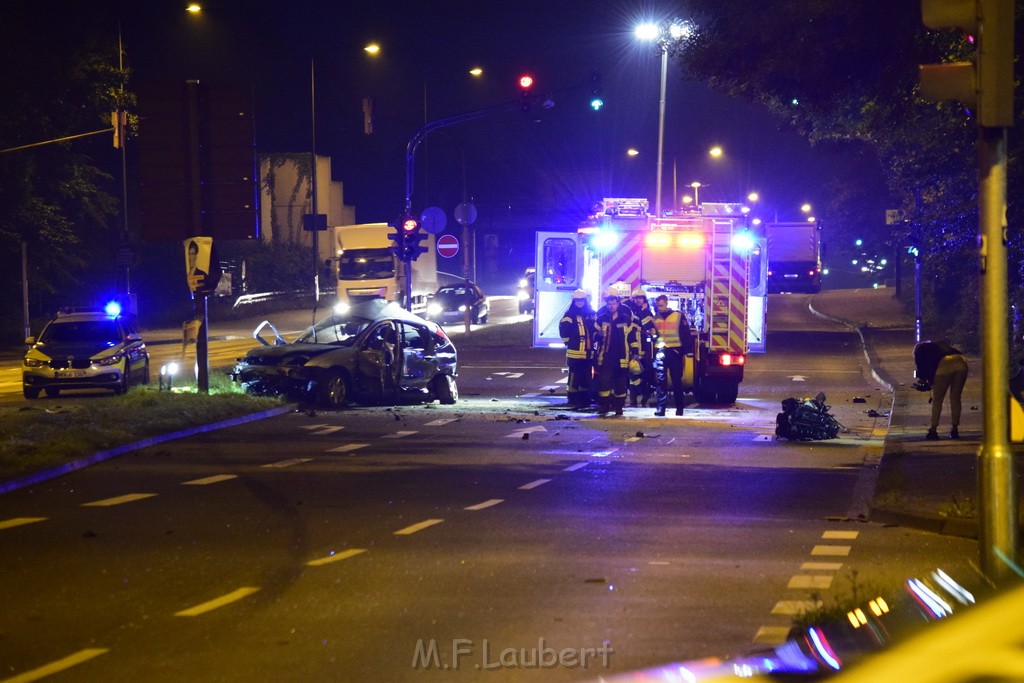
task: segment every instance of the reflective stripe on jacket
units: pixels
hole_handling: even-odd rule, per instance
[[[586,359],[590,358],[592,349],[592,332],[593,318],[589,311],[575,312],[571,310],[559,321],[559,332],[562,340],[566,347],[566,358]]]

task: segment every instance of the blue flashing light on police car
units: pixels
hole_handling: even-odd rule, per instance
[[[117,301],[111,301],[105,304],[104,309],[105,314],[112,318],[119,317],[117,316],[121,315],[122,309],[121,304]]]

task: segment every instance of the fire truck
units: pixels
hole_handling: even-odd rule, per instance
[[[602,306],[604,293],[613,287],[626,297],[634,287],[641,287],[651,299],[665,293],[670,306],[685,313],[694,335],[695,350],[685,363],[683,383],[701,404],[730,404],[735,403],[748,354],[765,352],[767,258],[764,236],[747,230],[740,204],[701,204],[699,211],[659,219],[648,214],[648,199],[605,198],[574,232],[538,232],[536,238],[536,295],[533,346],[558,347],[562,344],[557,325],[570,304],[572,291],[581,288],[589,293],[595,310]]]

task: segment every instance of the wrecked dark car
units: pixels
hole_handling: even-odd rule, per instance
[[[344,313],[335,313],[318,322],[292,343],[284,340],[268,321],[263,321],[253,335],[263,345],[249,351],[235,366],[231,378],[252,394],[286,396],[294,400],[316,402],[335,409],[347,406],[350,402],[371,403],[396,403],[416,399],[452,404],[458,400],[456,348],[440,326],[406,311],[397,304],[376,299],[354,304]],[[272,342],[262,338],[266,327],[274,333]]]

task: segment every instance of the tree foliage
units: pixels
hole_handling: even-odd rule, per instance
[[[870,220],[890,243],[899,243],[911,229],[923,240],[926,321],[936,330],[952,329],[959,342],[976,349],[978,336],[979,282],[977,195],[976,125],[962,104],[925,102],[917,96],[917,64],[969,59],[974,50],[967,37],[952,31],[927,31],[921,23],[919,3],[831,0],[767,0],[740,2],[689,0],[686,4],[697,30],[687,39],[671,46],[671,55],[687,77],[699,79],[727,93],[761,103],[814,144],[861,147],[860,153],[873,156],[887,189],[889,208],[899,209],[907,224],[883,227],[881,215]],[[826,213],[838,222],[837,231],[854,230],[853,221],[863,221],[863,193],[836,187]],[[1022,273],[1017,213],[1010,204],[1011,301],[1021,303]],[[1015,171],[1022,150],[1019,128],[1011,130],[1009,197],[1020,196],[1021,182]],[[1017,0],[1018,36],[1024,2]]]

